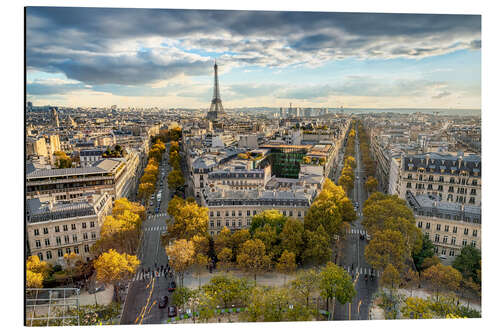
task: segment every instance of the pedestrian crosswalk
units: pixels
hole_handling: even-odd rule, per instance
[[[145,233],[146,232],[157,231],[165,231],[167,230],[167,226],[165,225],[161,225],[163,226],[153,226],[144,228]]]
[[[148,219],[155,219],[159,217],[166,217],[167,215],[167,213],[157,213],[159,214],[150,215],[149,214]]]
[[[348,266],[344,265],[343,267],[349,274],[354,273],[353,275],[355,275],[359,273],[361,275],[372,275],[372,274],[377,277],[380,277],[381,273],[380,272],[369,267],[354,267],[354,271],[351,266]]]
[[[346,233],[348,234],[352,234],[365,235],[366,237],[367,233],[366,230],[362,229],[354,228],[350,228],[352,229],[348,229]]]
[[[165,270],[161,270],[159,269],[156,271],[152,270],[154,271],[146,272],[138,271],[134,277],[132,278],[132,282],[137,281],[150,279],[150,278],[154,277],[156,278],[165,277],[166,273],[168,276],[168,274]]]

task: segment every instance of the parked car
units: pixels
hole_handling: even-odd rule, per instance
[[[165,308],[167,306],[168,302],[168,296],[163,296],[159,301],[158,305],[160,309],[161,308]]]
[[[156,207],[155,209],[155,213],[158,213],[159,211],[159,207]]]
[[[168,317],[175,317],[177,314],[177,308],[174,306],[169,306],[168,309]]]
[[[105,286],[103,285],[99,285],[101,286],[90,288],[89,290],[89,294],[92,294],[105,290]]]
[[[169,284],[168,291],[171,292],[175,291],[176,287],[176,285],[175,281],[173,281]]]

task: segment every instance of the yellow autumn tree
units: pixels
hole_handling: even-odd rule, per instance
[[[38,256],[29,256],[26,262],[26,288],[42,288],[44,279],[48,277],[50,269],[50,265],[46,262],[40,260]]]
[[[94,267],[96,271],[96,278],[99,282],[113,285],[116,296],[119,300],[119,295],[117,292],[117,287],[118,283],[127,281],[134,276],[140,264],[139,259],[135,256],[124,253],[120,253],[115,250],[112,249],[100,255],[94,262]]]
[[[195,259],[195,250],[194,243],[185,239],[178,239],[171,245],[166,247],[166,252],[169,258],[169,262],[171,266],[178,276],[181,287],[183,284],[183,280],[185,271],[194,263]]]

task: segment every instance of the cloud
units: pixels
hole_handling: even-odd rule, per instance
[[[443,91],[441,92],[436,95],[432,96],[433,99],[440,99],[451,95],[452,94],[448,91]]]
[[[317,67],[329,61],[351,57],[364,59],[419,58],[449,53],[461,49],[477,49],[481,47],[481,16],[467,15],[443,15],[295,12],[217,11],[185,10],[55,7],[28,7],[27,12],[27,64],[29,68],[50,72],[64,73],[68,78],[92,85],[118,84],[123,85],[144,85],[181,76],[211,75],[212,56],[219,54],[223,72],[235,67],[257,66],[276,68],[299,66]]]

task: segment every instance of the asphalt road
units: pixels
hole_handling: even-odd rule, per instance
[[[334,320],[365,320],[369,319],[369,311],[372,295],[377,289],[378,278],[381,272],[374,271],[366,261],[364,257],[364,250],[367,243],[366,237],[362,241],[359,234],[367,234],[361,224],[362,219],[361,215],[363,204],[367,197],[366,191],[364,187],[364,182],[365,172],[362,167],[358,138],[356,135],[355,149],[357,165],[355,171],[355,182],[352,197],[353,204],[359,202],[358,218],[353,222],[350,233],[347,235],[343,245],[343,251],[339,264],[349,271],[355,283],[356,295],[351,304],[341,304],[336,301],[334,312]],[[370,277],[372,272],[374,276],[373,281]],[[369,279],[365,280],[365,273]]]
[[[163,183],[162,199],[160,205],[159,213],[154,213],[154,208],[157,207],[156,191],[154,195],[154,206],[148,206],[148,217],[143,223],[141,244],[138,252],[138,256],[141,261],[141,265],[136,275],[130,283],[120,324],[144,324],[165,323],[168,318],[167,313],[167,308],[159,309],[158,304],[161,297],[165,295],[169,297],[169,306],[171,303],[171,295],[173,294],[168,292],[167,288],[172,279],[166,278],[161,270],[161,266],[165,267],[168,260],[164,249],[161,243],[161,233],[166,231],[166,221],[168,217],[166,212],[170,198],[170,193],[168,189],[166,178],[170,169],[168,165],[164,168],[165,172]],[[165,153],[164,160],[169,159]],[[160,179],[156,187],[159,188]]]

